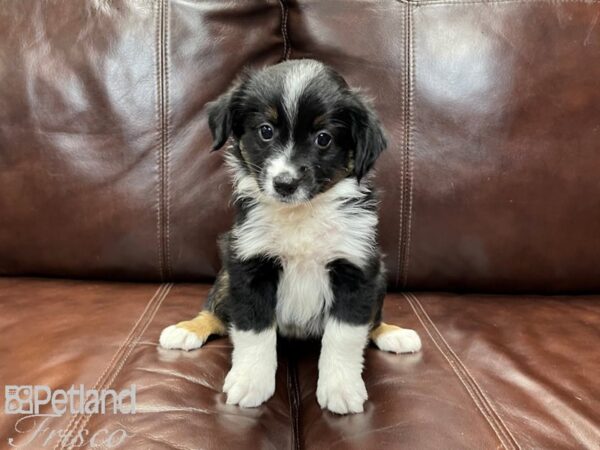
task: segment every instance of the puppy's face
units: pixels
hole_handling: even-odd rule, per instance
[[[371,109],[358,94],[350,89],[342,77],[326,66],[314,60],[295,60],[281,63],[254,73],[247,74],[225,94],[209,105],[209,123],[214,139],[213,151],[221,148],[231,135],[236,141],[231,151],[238,161],[238,166],[253,178],[262,193],[282,203],[299,203],[308,201],[346,177],[353,176],[360,180],[371,168],[386,144],[379,122]]]

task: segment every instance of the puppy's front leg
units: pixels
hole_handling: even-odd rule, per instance
[[[368,341],[370,322],[377,300],[377,288],[374,275],[380,267],[375,263],[369,271],[365,271],[345,260],[337,260],[330,265],[330,281],[334,296],[334,300],[322,339],[322,345],[319,363],[319,376],[317,390],[317,399],[320,406],[338,414],[358,413],[363,411],[363,405],[368,397],[362,375],[364,350]]]
[[[232,367],[225,379],[223,390],[227,395],[227,404],[236,404],[242,407],[256,407],[263,403],[273,395],[275,388],[275,374],[277,365],[276,352],[276,332],[274,326],[261,331],[231,329],[231,336],[234,346],[232,361]]]
[[[319,374],[317,390],[317,399],[320,406],[338,414],[358,413],[363,411],[363,404],[368,398],[366,388],[362,378],[363,360],[363,354],[367,341],[369,325],[355,325],[335,319],[328,319],[322,340],[322,347],[319,362]]]
[[[262,258],[255,258],[247,261],[234,261],[229,264],[231,306],[230,310],[231,320],[230,334],[233,344],[232,366],[224,382],[223,390],[227,395],[227,404],[236,404],[242,407],[257,407],[273,395],[275,388],[275,377],[277,365],[275,311],[277,287],[280,268],[276,261]]]

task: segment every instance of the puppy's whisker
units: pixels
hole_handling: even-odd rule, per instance
[[[253,169],[258,173],[260,173],[262,169],[261,167],[255,164],[248,161],[245,161],[245,163],[249,168]]]
[[[259,170],[262,168],[256,164],[246,160],[245,163],[250,167],[251,167],[255,168]]]

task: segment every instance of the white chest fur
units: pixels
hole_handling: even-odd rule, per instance
[[[322,332],[323,322],[333,301],[333,297],[327,265],[334,260],[343,258],[360,267],[364,267],[372,253],[375,245],[376,213],[347,202],[350,198],[360,198],[366,194],[354,179],[346,179],[313,200],[310,204],[286,205],[263,198],[250,210],[243,224],[233,229],[233,244],[237,255],[244,259],[265,255],[279,258],[283,268],[278,287],[277,320],[280,332],[290,335],[318,335]]]

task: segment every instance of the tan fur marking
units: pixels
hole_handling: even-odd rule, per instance
[[[178,328],[182,328],[188,331],[195,333],[199,338],[204,339],[208,338],[211,335],[226,335],[227,331],[226,327],[220,319],[212,313],[208,311],[202,311],[197,317],[189,321],[185,321],[181,322],[176,325]]]
[[[379,326],[370,331],[370,339],[374,341],[381,336],[388,333],[396,330],[401,329],[401,328],[395,325],[392,325],[382,322]]]
[[[350,157],[348,162],[347,171],[349,173],[353,171],[354,169],[355,164],[354,157],[354,150],[351,150],[350,153]]]
[[[321,116],[317,116],[314,120],[313,125],[315,128],[325,125],[326,121],[326,119],[324,115],[319,115]]]
[[[216,306],[220,304],[227,297],[229,293],[229,276],[226,270],[222,270],[218,275],[210,295],[213,297],[213,304],[214,306],[210,309],[215,310]]]
[[[341,169],[337,171],[336,172],[332,178],[325,184],[324,189],[325,190],[329,189],[340,181],[347,177],[350,171],[350,169]]]
[[[269,119],[273,122],[277,122],[278,118],[278,115],[277,110],[274,106],[270,106],[266,111],[266,114]]]

